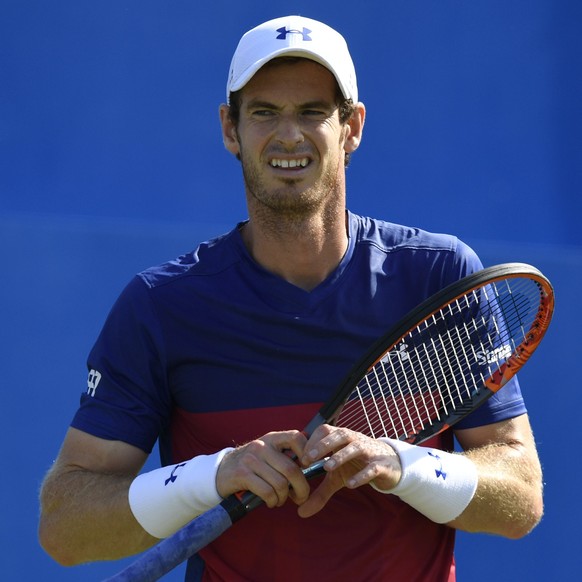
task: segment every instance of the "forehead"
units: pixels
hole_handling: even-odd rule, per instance
[[[259,99],[296,100],[296,99],[337,101],[341,93],[335,77],[326,67],[308,59],[291,57],[274,59],[262,67],[245,86],[241,91],[243,102],[253,99]]]

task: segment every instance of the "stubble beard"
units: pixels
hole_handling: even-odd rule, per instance
[[[284,230],[291,233],[300,229],[310,219],[321,213],[323,221],[327,223],[327,217],[333,216],[341,203],[342,211],[345,204],[340,198],[341,188],[339,182],[339,173],[336,168],[328,167],[321,177],[310,187],[303,189],[299,180],[291,178],[280,180],[280,187],[270,187],[266,185],[257,168],[252,162],[245,162],[244,156],[240,156],[247,195],[247,202],[250,215],[268,231],[282,235]]]

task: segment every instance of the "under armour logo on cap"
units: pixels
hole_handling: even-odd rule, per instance
[[[313,39],[308,35],[312,32],[310,29],[303,27],[302,31],[295,29],[287,29],[285,26],[280,28],[275,31],[281,33],[275,38],[281,40],[285,40],[288,34],[301,34],[303,38],[303,41],[310,41]]]

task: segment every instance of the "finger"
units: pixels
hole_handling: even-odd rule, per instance
[[[320,485],[313,491],[307,500],[298,507],[298,515],[303,518],[307,518],[312,516],[321,510],[327,503],[332,496],[342,487],[342,483],[330,475],[327,475]]]
[[[284,431],[276,433],[270,433],[260,438],[250,442],[227,454],[224,458],[219,467],[217,475],[217,489],[222,497],[244,490],[251,491],[263,499],[270,507],[283,503],[287,498],[290,481],[297,488],[301,497],[306,496],[304,480],[300,468],[292,457],[302,453],[307,437],[298,431]]]
[[[310,492],[310,488],[301,468],[297,463],[290,450],[286,454],[278,453],[268,458],[269,467],[275,471],[276,475],[269,473],[264,477],[267,480],[273,479],[272,484],[273,484],[279,498],[278,505],[284,503],[289,496],[292,499],[297,503],[301,503],[306,500]]]
[[[357,442],[349,445],[332,456],[324,465],[327,472],[341,472],[346,486],[351,489],[373,482],[383,482],[383,488],[390,489],[400,480],[401,468],[399,459],[392,449],[382,448],[380,449],[376,443]]]
[[[286,501],[290,494],[290,481],[286,475],[265,462],[256,468],[255,474],[250,478],[248,489],[261,498],[269,508],[277,507],[283,505]]]
[[[303,503],[308,497],[310,493],[310,487],[297,460],[298,456],[302,454],[307,440],[306,436],[297,430],[277,433],[271,433],[261,438],[260,461],[253,459],[252,466],[253,475],[246,488],[262,498],[269,507],[273,507],[283,505],[289,497],[297,504]],[[259,480],[254,479],[254,475],[259,476]],[[255,445],[250,443],[249,448]]]
[[[354,439],[356,433],[347,429],[338,428],[327,425],[322,425],[313,433],[305,445],[304,454],[300,457],[301,462],[304,466],[308,466],[314,462],[330,455]]]

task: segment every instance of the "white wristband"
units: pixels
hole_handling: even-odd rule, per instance
[[[478,482],[477,469],[473,462],[466,456],[414,445],[397,440],[385,438],[379,439],[392,446],[399,456],[402,467],[402,476],[395,488],[388,490],[382,490],[371,484],[378,491],[395,495],[435,523],[448,523],[460,515],[469,504],[475,493]]]
[[[183,463],[164,467],[137,476],[130,485],[129,494],[129,505],[136,519],[149,534],[158,538],[164,538],[175,532],[198,515],[220,503],[222,499],[216,490],[216,474],[220,463],[225,454],[234,449],[226,448],[212,455],[201,455]]]

